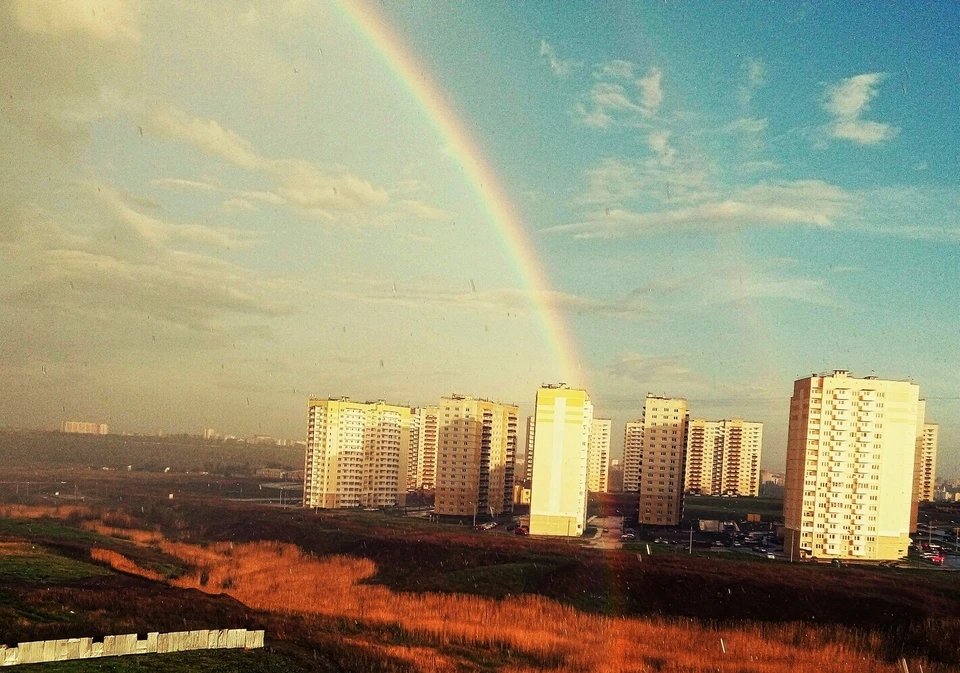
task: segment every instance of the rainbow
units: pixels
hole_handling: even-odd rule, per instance
[[[504,248],[529,296],[556,366],[559,379],[572,385],[583,380],[577,348],[558,302],[559,294],[552,287],[513,205],[495,171],[423,65],[390,28],[373,6],[362,0],[339,0],[338,4],[347,18],[383,58],[384,62],[422,107],[440,136],[447,142],[461,165],[491,224],[497,232]]]

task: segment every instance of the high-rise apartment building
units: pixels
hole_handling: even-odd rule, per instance
[[[643,440],[640,459],[639,522],[645,524],[675,526],[679,524],[682,517],[683,491],[685,472],[684,466],[688,416],[687,401],[682,398],[668,398],[647,394],[642,421]]]
[[[408,489],[424,489],[431,490],[435,488],[439,425],[438,420],[438,407],[433,406],[415,408],[412,413],[412,421],[410,451],[410,457],[408,461],[407,477]]]
[[[740,419],[709,421],[702,419],[691,419],[688,424],[685,469],[685,491],[690,494],[705,495],[754,496],[759,495],[760,473],[760,458],[762,442],[762,423],[744,421]]]
[[[845,369],[796,380],[791,401],[785,481],[785,542],[788,553],[801,557],[889,560],[905,556],[910,542],[911,508],[913,497],[916,440],[920,410],[918,385],[909,382],[853,377]]]
[[[923,423],[922,432],[918,438],[918,449],[917,453],[918,465],[917,497],[919,502],[932,502],[934,498],[939,425],[928,423]]]
[[[407,462],[410,451],[411,410],[407,407],[386,404],[382,401],[362,403],[343,398],[323,400],[313,398],[309,402],[307,440],[304,479],[304,507],[338,508],[359,506],[376,507],[396,506],[405,502]]]
[[[103,423],[72,421],[63,421],[61,427],[61,432],[71,434],[92,434],[105,435],[109,434],[109,426]]]
[[[639,493],[641,462],[641,458],[643,451],[644,424],[642,420],[627,422],[624,433],[624,450],[622,468],[622,488],[623,492]]]
[[[561,384],[541,387],[537,392],[535,425],[536,425],[529,532],[534,535],[581,536],[586,525],[588,447],[594,409],[585,390],[572,390]]]
[[[623,489],[623,469],[622,460],[618,459],[611,459],[608,474],[608,492],[615,493],[620,493]]]
[[[513,509],[514,467],[518,437],[518,407],[466,396],[455,395],[441,399],[438,409],[438,465],[435,510],[438,514],[464,516],[495,516]]]
[[[524,478],[528,483],[532,480],[533,466],[534,441],[535,433],[535,415],[531,415],[526,418],[525,450],[524,465]]]
[[[591,425],[588,442],[588,461],[587,488],[589,492],[608,492],[610,442],[612,423],[611,419],[593,418]]]

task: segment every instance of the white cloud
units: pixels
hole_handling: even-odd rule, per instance
[[[670,138],[672,134],[669,130],[658,130],[650,133],[647,137],[648,144],[661,164],[668,166],[673,164],[676,158],[677,152],[675,148],[670,145]]]
[[[145,123],[147,129],[164,137],[189,144],[208,154],[221,158],[242,169],[269,177],[274,183],[274,190],[226,190],[241,198],[287,205],[312,218],[328,222],[343,222],[344,214],[374,211],[387,206],[390,200],[388,191],[354,174],[345,167],[336,165],[324,167],[303,159],[275,159],[261,156],[249,141],[233,131],[222,126],[216,120],[193,118],[178,110],[167,108],[156,111]],[[167,178],[163,185],[204,189],[203,183]]]
[[[188,250],[197,246],[220,250],[247,247],[255,242],[254,234],[238,230],[164,221],[147,215],[129,206],[116,190],[106,185],[83,184],[72,201],[73,209],[63,223],[54,215],[38,210],[21,210],[24,225],[17,237],[0,244],[0,258],[5,258],[6,268],[14,271],[13,281],[0,300],[16,308],[58,316],[66,323],[81,315],[84,320],[108,319],[122,323],[134,316],[147,317],[186,327],[203,330],[218,329],[224,322],[240,316],[277,316],[292,313],[292,307],[282,297],[286,289],[284,283],[218,257]]]
[[[500,314],[505,312],[524,315],[536,306],[552,311],[627,319],[637,319],[648,314],[652,308],[646,301],[635,295],[610,298],[598,298],[558,291],[533,291],[514,288],[461,288],[449,289],[444,287],[445,283],[434,282],[430,283],[418,282],[398,288],[392,282],[368,279],[359,283],[355,282],[337,289],[325,289],[320,294],[339,301],[346,300],[399,305],[414,308],[430,306],[471,311],[483,311]]]
[[[673,387],[682,386],[689,383],[697,378],[683,362],[683,357],[678,355],[668,356],[645,356],[635,352],[626,352],[618,355],[609,372],[615,378],[627,379],[640,384],[657,385],[667,384]]]
[[[574,59],[562,59],[557,56],[555,48],[545,40],[541,40],[540,47],[540,56],[545,56],[554,74],[559,77],[569,75],[573,70],[582,66],[582,62]]]
[[[744,62],[741,68],[743,76],[743,82],[739,89],[739,97],[742,105],[747,106],[751,103],[754,95],[757,90],[766,84],[766,65],[760,58],[748,58]]]
[[[852,141],[859,144],[872,145],[891,139],[899,133],[899,129],[891,124],[865,120],[861,116],[870,109],[870,103],[877,95],[879,86],[885,77],[884,73],[868,73],[847,78],[827,88],[824,107],[834,118],[829,130],[833,137]]]
[[[636,82],[642,91],[641,104],[648,114],[654,114],[663,102],[664,96],[662,88],[662,83],[663,73],[658,67],[651,67],[647,75]]]
[[[723,127],[724,132],[750,135],[762,133],[767,129],[769,124],[768,119],[764,118],[740,118]]]
[[[20,28],[28,33],[61,37],[76,33],[107,41],[122,39],[136,41],[140,39],[139,21],[140,3],[136,0],[13,0],[12,5],[13,14]]]
[[[727,198],[710,201],[696,205],[664,210],[639,211],[622,208],[612,208],[588,214],[581,222],[545,228],[544,233],[569,233],[578,238],[610,238],[653,233],[666,230],[716,230],[742,226],[781,226],[806,225],[822,227],[831,226],[852,204],[854,196],[842,189],[819,180],[762,183],[738,189]]]
[[[636,79],[634,73],[636,66],[631,61],[615,60],[600,65],[593,74],[597,81],[575,106],[576,119],[583,125],[606,130],[616,123],[632,126],[644,125],[655,116],[664,99],[662,86],[663,72],[653,65],[645,76]]]

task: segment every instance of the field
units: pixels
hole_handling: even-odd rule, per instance
[[[637,556],[634,551],[604,552],[574,543],[528,539],[375,512],[321,513],[231,501],[219,495],[205,478],[170,475],[73,473],[30,474],[39,483],[70,482],[84,501],[57,510],[49,493],[33,492],[33,502],[0,509],[0,539],[12,560],[0,564],[0,633],[4,642],[38,638],[231,626],[266,629],[273,653],[314,670],[674,670],[679,671],[896,670],[901,655],[929,671],[959,670],[960,586],[955,573],[884,568],[843,568],[678,555]],[[0,499],[24,499],[4,484]],[[236,490],[257,488],[253,482],[231,482]],[[97,488],[108,497],[88,497]],[[176,483],[176,498],[166,497]]]

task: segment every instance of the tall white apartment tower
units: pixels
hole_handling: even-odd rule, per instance
[[[362,506],[375,507],[395,506],[405,503],[407,463],[410,451],[410,408],[380,402],[354,403],[347,398],[325,400],[313,399],[309,400],[307,443],[305,456],[304,507],[338,508]]]
[[[639,493],[641,458],[643,451],[644,424],[642,420],[638,420],[626,423],[624,435],[623,476],[622,492]]]
[[[585,528],[587,511],[587,479],[589,438],[593,417],[593,408],[586,391],[572,389],[560,384],[539,388],[536,400],[536,426],[530,513],[530,533],[536,535],[581,536]]]
[[[785,541],[787,552],[802,557],[878,560],[890,560],[905,557],[910,541],[916,443],[920,410],[918,385],[909,382],[885,380],[874,377],[856,378],[843,369],[796,380],[791,400],[785,482]]]
[[[687,401],[682,398],[669,398],[648,394],[645,401],[643,420],[643,433],[640,474],[639,523],[644,524],[675,526],[679,524],[682,517],[683,491],[685,471],[686,430],[688,419]]]
[[[601,492],[605,493],[608,491],[609,461],[612,419],[593,418],[591,425],[588,443],[588,467],[587,488],[589,492]]]
[[[755,496],[759,493],[760,475],[760,457],[762,442],[762,423],[749,422],[738,419],[715,421],[707,421],[703,419],[691,419],[688,424],[685,475],[685,492],[693,494],[708,495]]]

